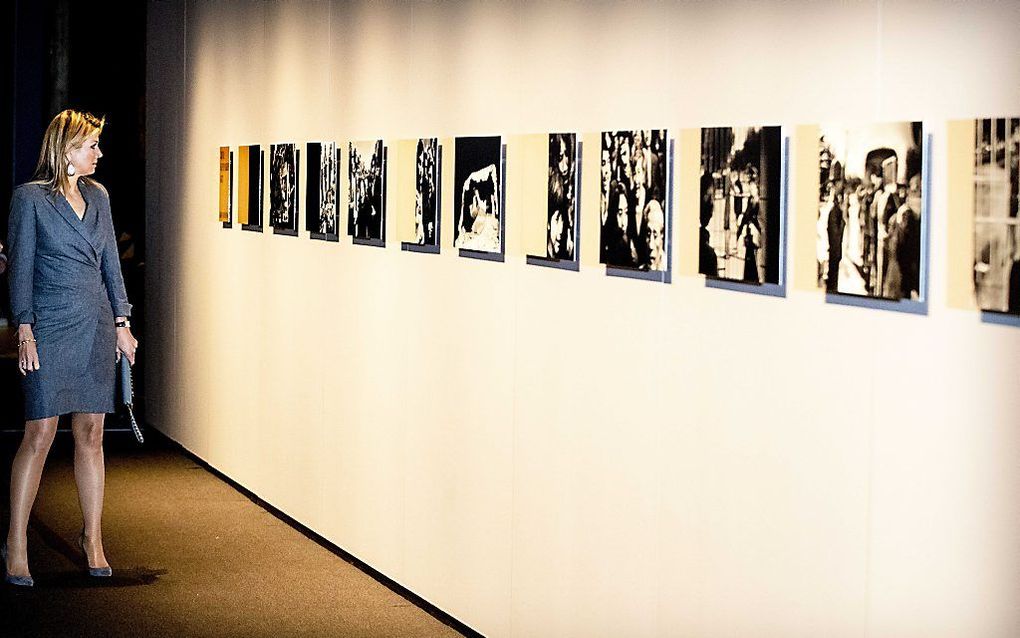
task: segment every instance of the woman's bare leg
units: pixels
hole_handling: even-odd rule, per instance
[[[10,490],[10,521],[7,539],[8,555],[7,569],[9,574],[19,576],[29,576],[27,556],[27,530],[30,514],[37,495],[44,464],[57,430],[58,416],[44,419],[27,421],[25,427],[25,435],[13,461]]]
[[[72,415],[72,427],[75,443],[74,463],[75,475],[84,522],[86,556],[90,567],[108,567],[103,550],[101,524],[105,486],[105,464],[103,450],[104,414],[76,413]]]

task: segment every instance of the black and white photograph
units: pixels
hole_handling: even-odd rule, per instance
[[[306,193],[306,228],[313,239],[337,240],[338,235],[339,216],[338,212],[339,172],[337,146],[335,142],[309,142],[306,147],[307,178]]]
[[[349,146],[349,196],[348,233],[356,240],[383,241],[385,230],[385,206],[386,170],[384,145],[382,140],[351,142]]]
[[[500,253],[502,249],[502,210],[501,206],[502,166],[502,137],[457,137],[455,152],[455,190],[454,247],[490,253]]]
[[[727,127],[705,128],[701,130],[700,216],[699,239],[699,272],[707,276],[756,284],[779,283],[779,248],[781,217],[780,204],[781,172],[781,129],[777,126],[764,127]]]
[[[666,129],[603,132],[601,136],[600,262],[608,266],[646,271],[666,271],[668,267],[667,152],[668,138]]]
[[[975,124],[974,202],[975,206],[974,232],[975,244],[974,281],[977,302],[979,309],[1020,315],[1020,218],[1018,214],[1020,195],[1017,188],[1020,181],[1020,118],[978,119]]]
[[[578,190],[576,161],[577,150],[577,135],[573,133],[558,133],[549,135],[548,196],[547,219],[547,241],[546,258],[554,260],[574,261],[576,257],[576,246],[578,239],[576,235],[577,223],[576,199]]]
[[[822,126],[819,143],[819,168],[820,184],[817,223],[817,279],[819,287],[829,292],[878,298],[921,300],[921,282],[923,190],[922,176],[923,154],[921,122],[894,122],[855,127]]]
[[[298,154],[296,145],[292,143],[272,144],[270,150],[270,191],[270,223],[275,232],[281,232],[289,234],[296,234],[298,229]]]
[[[416,186],[415,207],[415,244],[425,246],[437,246],[439,234],[439,187],[438,138],[423,138],[417,140],[416,151],[416,169],[415,182]]]

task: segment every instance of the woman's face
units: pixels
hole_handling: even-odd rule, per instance
[[[631,162],[630,160],[631,156],[629,143],[625,138],[621,138],[620,143],[620,151],[619,160],[623,167],[626,178],[631,178]]]
[[[99,133],[91,135],[84,141],[80,147],[70,149],[67,155],[70,164],[74,166],[76,175],[90,175],[94,173],[96,169],[98,161],[103,155],[99,147]]]
[[[558,254],[561,249],[561,239],[563,232],[563,217],[559,209],[553,211],[549,220],[548,231],[549,235],[548,240],[554,254]]]
[[[563,176],[567,176],[569,172],[570,164],[565,140],[560,139],[558,143],[558,159],[557,166],[559,173]]]
[[[618,200],[617,223],[621,231],[626,231],[627,227],[628,203],[626,195],[620,194]]]

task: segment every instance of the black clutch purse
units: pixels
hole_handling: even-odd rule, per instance
[[[124,406],[127,413],[131,426],[133,432],[139,444],[144,444],[144,438],[140,428],[137,423],[133,411],[133,383],[130,363],[127,357],[122,354],[119,358],[118,367],[118,385],[119,391],[118,404]]]

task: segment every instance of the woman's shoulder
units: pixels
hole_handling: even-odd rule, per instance
[[[17,185],[13,191],[13,196],[28,197],[43,197],[49,193],[48,185],[42,181],[35,180]]]
[[[12,192],[11,201],[11,209],[15,210],[33,207],[35,204],[44,200],[50,195],[50,191],[45,183],[32,181],[21,184],[15,187]]]

